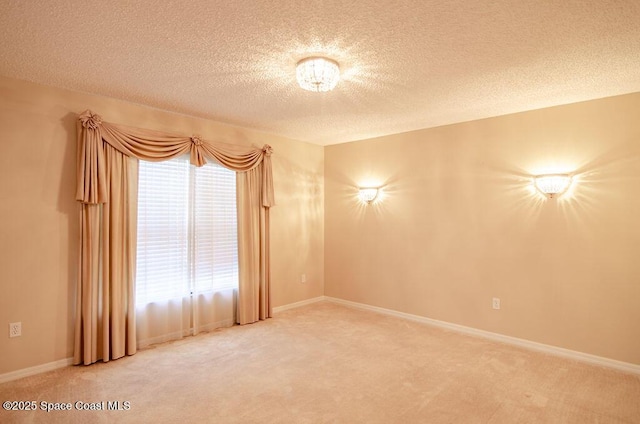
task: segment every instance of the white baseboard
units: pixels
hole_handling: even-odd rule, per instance
[[[69,366],[73,365],[73,358],[68,358],[56,361],[31,367],[3,374],[0,375],[0,383],[11,381],[30,376],[42,373]]]
[[[273,312],[274,314],[288,310],[296,308],[326,300],[326,296],[317,296],[319,297],[312,298],[297,302],[273,308]]]
[[[323,296],[325,300],[350,307],[371,311],[387,315],[401,318],[453,331],[521,347],[531,350],[592,364],[614,369],[634,374],[640,375],[640,365],[620,361],[576,351],[509,336],[428,318],[421,316],[405,313],[383,308],[345,300],[326,296]]]
[[[273,308],[273,314],[323,301],[328,301],[333,303],[405,319],[461,333],[517,346],[536,351],[622,371],[634,374],[640,375],[640,365],[620,361],[580,352],[486,331],[406,313],[327,296],[317,297]],[[0,375],[0,384],[72,365],[73,358],[64,359],[3,374]]]

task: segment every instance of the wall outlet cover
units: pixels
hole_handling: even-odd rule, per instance
[[[18,322],[14,323],[10,323],[9,326],[9,338],[21,336],[21,322]]]

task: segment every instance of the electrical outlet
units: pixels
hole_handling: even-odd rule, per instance
[[[500,299],[498,298],[493,298],[492,301],[492,305],[493,309],[498,310],[500,309]]]
[[[302,283],[306,283],[306,274],[301,274],[300,281]]]
[[[21,322],[18,322],[14,323],[10,323],[9,326],[9,338],[21,336]]]

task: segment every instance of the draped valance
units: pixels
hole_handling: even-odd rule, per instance
[[[207,141],[195,136],[184,136],[104,122],[97,114],[88,110],[79,115],[77,126],[77,179],[76,198],[80,203],[80,234],[79,271],[76,294],[76,309],[74,363],[90,364],[100,360],[106,361],[135,353],[137,348],[135,294],[138,160],[163,161],[189,153],[192,165],[203,166],[209,158],[236,172],[236,185],[238,229],[238,281],[236,323],[245,324],[268,318],[272,313],[270,296],[269,211],[274,204],[271,158],[272,150],[267,144],[260,148]]]
[[[181,136],[163,132],[118,125],[102,121],[100,116],[88,110],[79,115],[77,128],[78,132],[77,183],[76,200],[89,205],[108,202],[106,187],[105,162],[104,150],[100,147],[104,141],[126,156],[149,161],[164,161],[188,153],[192,164],[199,167],[204,165],[209,158],[236,172],[248,171],[263,163],[262,174],[261,205],[268,208],[274,205],[272,170],[270,157],[273,149],[267,144],[261,148],[249,147],[217,142],[206,141],[197,136]]]

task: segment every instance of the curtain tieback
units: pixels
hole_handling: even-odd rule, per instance
[[[271,155],[273,151],[272,147],[269,145],[267,144],[263,146],[262,150],[266,157],[267,156],[271,156]]]
[[[190,138],[192,143],[196,146],[201,146],[203,143],[200,137],[196,136],[193,136]]]

